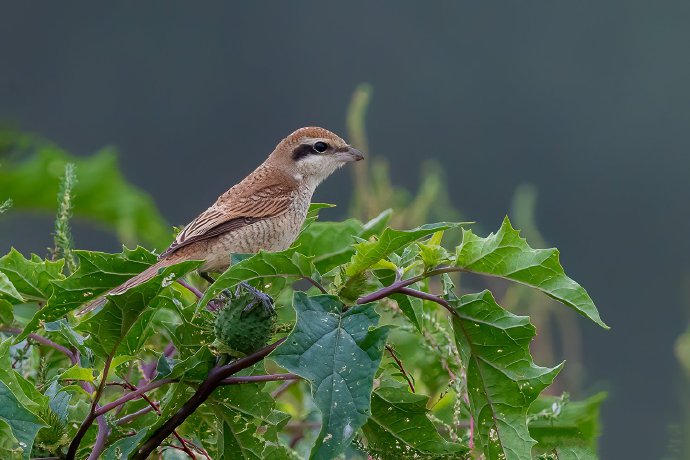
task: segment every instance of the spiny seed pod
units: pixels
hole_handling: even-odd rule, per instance
[[[229,355],[247,355],[265,346],[275,331],[276,314],[251,293],[245,291],[226,302],[224,308],[219,311],[216,319],[214,328],[216,339],[222,344],[229,349]],[[253,302],[254,304],[249,310],[243,313],[244,309]]]
[[[41,417],[48,425],[44,427],[37,433],[34,448],[44,450],[52,454],[57,453],[61,448],[69,443],[69,439],[66,424],[55,412],[49,408],[45,408],[39,412]]]

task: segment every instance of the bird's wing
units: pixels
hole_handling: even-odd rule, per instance
[[[168,249],[161,254],[161,258],[166,256],[180,248],[195,242],[239,229],[255,222],[279,215],[285,212],[296,197],[297,191],[295,184],[281,182],[268,185],[264,183],[259,187],[233,187],[220,197],[216,203],[196,218],[181,231]]]

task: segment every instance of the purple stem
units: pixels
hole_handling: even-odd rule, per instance
[[[187,289],[191,292],[199,299],[203,297],[203,293],[198,289],[194,287],[187,283],[184,279],[181,278],[177,280],[178,283]]]
[[[243,369],[249,367],[263,359],[282,343],[287,339],[283,338],[275,342],[252,354],[222,366],[212,368],[205,379],[194,394],[186,403],[149,437],[139,450],[132,455],[132,460],[143,460],[149,458],[149,456],[160,444],[204,402],[221,383],[224,380]]]
[[[35,341],[43,345],[51,347],[63,353],[69,358],[73,365],[78,363],[78,360],[72,350],[69,349],[44,337],[34,333],[30,333],[27,338]],[[15,335],[18,335],[22,333],[22,330],[18,328],[6,327],[0,328],[0,332],[4,332]]]
[[[29,333],[28,338],[37,342],[43,345],[48,346],[66,355],[69,359],[73,366],[79,364],[79,354],[77,350],[73,351],[44,337],[34,333]],[[104,448],[108,433],[108,427],[104,417],[100,416],[96,419],[98,427],[97,439],[92,451],[88,458],[90,460],[96,460]],[[9,327],[2,327],[0,331],[15,335],[19,335],[22,331],[21,329]],[[88,382],[82,381],[80,384],[87,393],[93,394],[95,388]]]
[[[149,405],[137,411],[122,417],[116,420],[115,423],[117,425],[122,425],[126,424],[130,422],[136,418],[154,410],[154,407]]]
[[[98,429],[96,441],[89,456],[87,460],[97,460],[104,449],[105,445],[108,435],[108,427],[104,417],[100,416],[96,418]],[[95,405],[98,407],[98,404]]]
[[[318,282],[312,278],[308,276],[302,276],[301,278],[307,281],[311,284],[316,287],[320,290],[322,294],[326,294],[328,293],[326,289]]]
[[[401,292],[400,289],[415,283],[429,277],[445,273],[468,271],[460,267],[455,267],[449,266],[447,267],[439,267],[425,272],[417,276],[402,280],[398,280],[387,286],[365,296],[359,298],[356,302],[358,304],[364,304],[387,297],[393,294]],[[427,299],[430,300],[437,301],[433,299]]]
[[[447,309],[453,316],[458,316],[458,314],[451,306],[446,300],[433,294],[405,287],[400,287],[397,292],[410,296],[418,298],[435,302]]]
[[[100,416],[117,407],[131,400],[136,399],[141,395],[147,392],[167,384],[178,381],[175,379],[162,379],[150,383],[122,396],[114,401],[104,405],[95,411],[95,415]]]
[[[177,351],[175,346],[173,342],[171,340],[165,348],[163,354],[166,357],[171,357],[175,355]]]
[[[141,371],[143,378],[139,383],[140,386],[143,381],[148,382],[152,380],[155,376],[155,372],[157,367],[158,361],[154,359],[141,365]],[[166,346],[163,353],[163,357],[169,358],[175,355],[177,351],[172,340]]]

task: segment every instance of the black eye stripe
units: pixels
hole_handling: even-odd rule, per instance
[[[292,152],[292,158],[296,161],[307,156],[311,154],[318,155],[326,152],[330,147],[330,145],[322,141],[318,141],[313,144],[301,144],[296,147]],[[335,149],[336,152],[343,150],[342,149]]]
[[[296,161],[309,155],[314,153],[312,146],[308,144],[301,144],[294,149],[292,153],[292,158]]]

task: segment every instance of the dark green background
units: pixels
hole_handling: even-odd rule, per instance
[[[683,382],[673,354],[673,341],[688,325],[681,285],[688,274],[690,111],[690,2],[629,0],[625,1],[513,2],[480,1],[410,2],[394,1],[304,2],[120,2],[116,6],[86,2],[1,2],[0,7],[0,119],[40,134],[83,156],[109,143],[119,148],[126,177],[151,193],[170,222],[183,225],[260,162],[282,136],[303,125],[321,125],[343,134],[345,109],[355,85],[366,80],[376,89],[368,123],[372,153],[390,158],[395,182],[415,188],[420,160],[439,159],[451,177],[451,197],[467,218],[481,222],[483,228],[498,228],[516,186],[528,180],[539,186],[538,223],[548,241],[560,248],[567,272],[587,288],[613,330],[607,333],[583,320],[588,389],[610,389],[603,415],[602,459],[685,458],[672,452],[681,441]],[[11,245],[43,253],[50,243],[51,219],[25,216],[0,222],[0,249],[5,253]],[[315,200],[345,204],[350,181],[343,171],[319,188]],[[79,247],[117,250],[117,243],[106,233],[79,226],[75,235]]]

